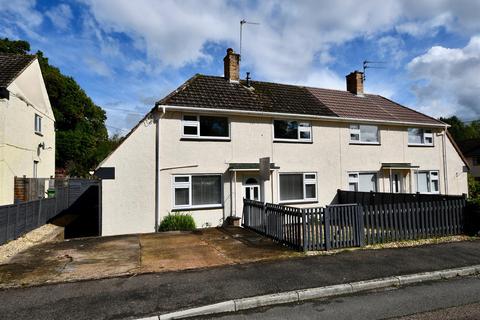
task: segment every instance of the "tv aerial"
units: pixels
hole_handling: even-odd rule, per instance
[[[242,35],[243,27],[245,24],[256,25],[260,25],[260,23],[256,22],[251,22],[247,21],[244,19],[243,18],[240,22],[240,35],[239,48],[239,52],[240,58],[241,60],[242,48]]]
[[[363,81],[367,80],[366,79],[366,69],[385,69],[386,67],[387,66],[383,65],[387,63],[383,61],[374,61],[364,60],[363,63]]]

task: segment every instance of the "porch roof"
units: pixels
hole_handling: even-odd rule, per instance
[[[382,163],[381,169],[416,169],[420,167],[417,165],[413,165],[410,163]]]
[[[230,163],[229,166],[228,170],[231,171],[258,171],[259,169],[259,163]],[[271,170],[278,169],[281,167],[275,166],[275,164],[274,163],[270,163],[270,168]]]

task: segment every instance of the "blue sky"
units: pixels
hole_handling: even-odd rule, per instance
[[[385,69],[367,69],[366,91],[383,95],[435,117],[457,115],[465,120],[480,119],[480,105],[478,97],[480,90],[480,24],[478,20],[480,1],[471,0],[391,1],[208,1],[88,0],[68,1],[0,0],[0,37],[29,40],[34,51],[42,50],[63,73],[74,77],[94,101],[107,111],[109,132],[124,134],[160,99],[196,73],[223,75],[223,58],[227,47],[239,48],[239,21],[245,18],[261,25],[247,25],[244,30],[241,72],[243,78],[246,71],[250,71],[254,79],[338,89],[345,89],[344,76],[354,69],[361,69],[363,60],[384,61]]]

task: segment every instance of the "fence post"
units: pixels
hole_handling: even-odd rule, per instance
[[[266,231],[267,224],[266,219],[267,221],[266,210],[267,212],[267,207],[265,202],[263,202],[262,205],[262,211],[261,222],[263,229],[264,234],[267,234],[267,229]]]
[[[13,233],[13,237],[16,238],[17,236],[17,230],[16,232],[17,228],[18,222],[19,211],[20,205],[17,205],[16,210],[15,217],[15,221]]]
[[[38,213],[37,222],[37,226],[39,226],[40,225],[40,221],[42,209],[42,198],[39,199]]]
[[[324,217],[325,223],[325,231],[324,235],[325,239],[325,248],[327,251],[331,248],[330,237],[330,210],[328,206],[326,206],[325,209]]]
[[[357,219],[358,225],[357,223],[358,228],[357,232],[358,232],[359,245],[360,247],[364,247],[365,245],[365,237],[364,218],[363,208],[362,206],[357,204]]]
[[[303,251],[306,252],[307,250],[307,246],[308,246],[306,234],[307,232],[306,220],[306,216],[305,209],[301,209],[302,217],[302,229],[303,247]]]
[[[56,189],[55,192],[55,197],[54,195],[55,203],[54,210],[56,216],[59,212],[58,211],[58,203],[57,205],[58,193]]]

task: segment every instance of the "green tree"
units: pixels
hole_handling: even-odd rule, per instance
[[[27,41],[19,40],[10,40],[7,38],[3,38],[5,39],[0,39],[0,53],[24,54],[27,54],[30,50],[30,45]]]
[[[469,201],[478,205],[480,205],[480,182],[476,180],[475,179],[474,177],[469,174],[468,177],[468,185],[469,197]]]
[[[71,176],[87,176],[89,171],[97,165],[120,141],[118,136],[110,140],[105,126],[106,114],[102,107],[97,106],[72,77],[63,75],[57,67],[50,65],[48,60],[40,50],[36,52],[56,121],[56,168],[65,168]],[[28,54],[31,46],[25,41],[13,41],[6,38],[0,40],[0,52],[22,54]]]
[[[440,118],[440,120],[452,126],[447,130],[451,133],[454,140],[458,142],[470,139],[480,139],[480,120],[473,121],[469,124],[466,124],[457,117],[453,116],[448,118]]]

